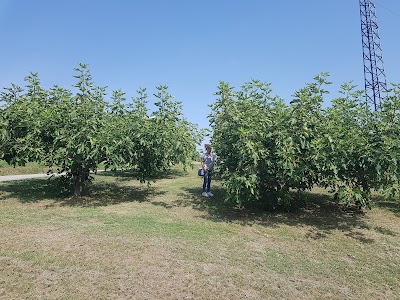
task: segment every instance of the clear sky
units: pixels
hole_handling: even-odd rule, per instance
[[[302,87],[320,72],[329,72],[334,83],[331,87],[332,94],[326,98],[326,106],[342,83],[352,80],[362,89],[364,84],[360,25],[359,0],[278,0],[140,0],[0,0],[0,88],[6,87],[13,83],[23,85],[23,79],[30,71],[38,72],[44,87],[48,88],[56,84],[72,89],[74,69],[80,63],[88,63],[96,85],[108,86],[109,95],[113,90],[122,89],[129,98],[135,96],[138,87],[146,87],[151,95],[157,85],[168,85],[170,93],[183,103],[183,112],[188,120],[202,127],[208,127],[209,104],[213,103],[219,81],[226,81],[237,87],[254,78],[272,84],[273,92],[289,102],[294,91]],[[375,0],[376,5],[387,81],[400,83],[400,0]]]

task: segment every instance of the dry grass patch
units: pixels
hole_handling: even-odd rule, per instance
[[[218,181],[213,181],[215,198],[201,198],[201,178],[196,177],[195,170],[188,173],[176,169],[165,177],[161,177],[149,187],[131,179],[129,172],[99,174],[84,197],[78,200],[58,196],[49,180],[35,180],[0,183],[0,299],[312,299],[396,299],[400,293],[400,208],[397,202],[378,202],[375,208],[363,214],[342,211],[323,191],[317,190],[309,196],[310,202],[307,208],[295,213],[277,214],[240,209],[225,204],[222,199],[223,191]]]

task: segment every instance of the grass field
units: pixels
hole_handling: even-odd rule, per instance
[[[298,212],[273,214],[235,208],[222,202],[223,190],[219,181],[213,182],[215,198],[201,198],[201,178],[196,176],[196,169],[187,173],[176,169],[148,187],[132,180],[129,173],[114,174],[106,172],[99,174],[82,199],[61,198],[50,180],[36,179],[0,183],[0,299],[400,299],[400,203],[378,201],[373,209],[364,214],[342,211],[323,190],[316,190],[310,195],[308,207]]]
[[[31,174],[35,174],[46,173],[49,169],[37,163],[32,163],[30,162],[25,165],[27,166],[18,166],[12,167],[14,166],[8,165],[5,161],[1,160],[0,161],[0,176],[14,175]]]

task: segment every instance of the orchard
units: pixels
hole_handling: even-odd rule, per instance
[[[330,107],[322,108],[329,87],[328,74],[322,73],[314,78],[313,82],[294,93],[292,102],[288,103],[278,96],[273,96],[270,84],[256,80],[246,83],[238,90],[224,82],[219,82],[216,101],[211,105],[209,120],[212,131],[212,143],[221,159],[217,172],[225,188],[225,200],[239,206],[257,205],[270,210],[291,210],[303,205],[306,198],[303,192],[317,186],[329,189],[343,205],[361,208],[370,207],[373,192],[379,192],[388,197],[398,197],[400,193],[400,122],[399,118],[400,100],[400,85],[393,86],[379,111],[373,111],[365,105],[364,93],[350,83],[341,85],[340,97],[332,100]],[[76,69],[75,92],[57,85],[47,90],[42,87],[38,74],[32,73],[25,78],[26,86],[22,88],[13,84],[1,93],[0,138],[0,158],[13,165],[23,165],[29,162],[38,162],[48,167],[49,171],[63,175],[55,182],[78,198],[101,164],[108,170],[131,169],[140,182],[147,182],[160,172],[166,171],[175,164],[182,164],[186,169],[197,156],[196,148],[205,136],[203,131],[183,117],[181,103],[173,100],[167,86],[158,86],[154,96],[156,110],[150,113],[148,106],[149,98],[146,89],[138,89],[137,96],[127,101],[124,91],[112,91],[111,100],[107,100],[106,88],[94,85],[90,72],[85,64],[80,64]]]

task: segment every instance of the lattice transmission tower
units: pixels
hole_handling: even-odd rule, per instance
[[[379,110],[384,99],[387,93],[387,87],[381,48],[376,11],[374,0],[360,0],[360,9],[361,25],[362,41],[365,85],[366,104],[375,110]]]

